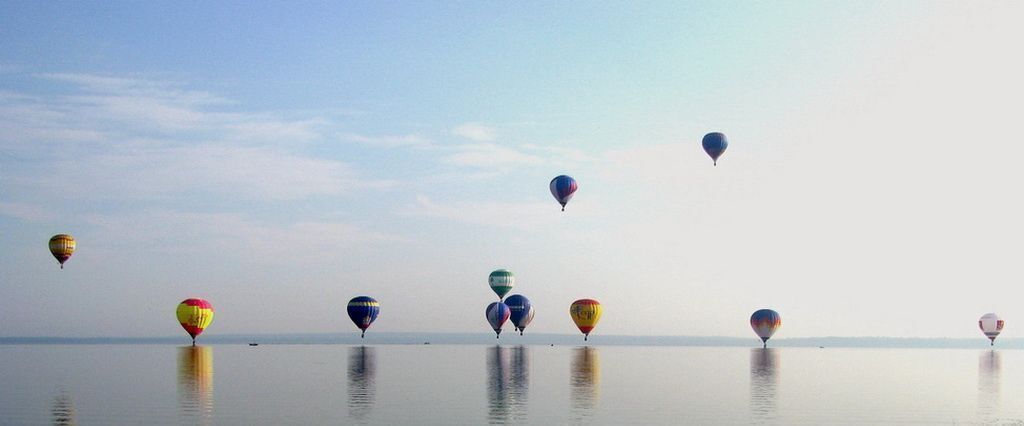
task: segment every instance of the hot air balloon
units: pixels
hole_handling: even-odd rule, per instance
[[[63,269],[63,264],[69,259],[76,249],[76,241],[71,235],[63,234],[59,234],[52,237],[49,241],[49,248],[53,256],[57,259],[60,264],[61,269]]]
[[[504,303],[508,306],[511,312],[510,319],[515,327],[522,335],[525,328],[533,319],[535,311],[530,302],[527,298],[521,295],[512,295],[507,298]]]
[[[1000,333],[1004,326],[1004,322],[999,316],[994,313],[987,313],[979,319],[978,323],[981,330],[990,340],[990,345],[994,346],[994,340]]]
[[[200,334],[209,326],[213,319],[214,315],[214,310],[211,304],[206,300],[195,298],[189,298],[179,304],[176,311],[176,315],[178,320],[181,325],[192,338],[192,343],[195,347],[195,339]]]
[[[513,288],[515,281],[514,273],[506,269],[499,269],[490,273],[488,281],[491,288],[498,296],[501,301],[507,293]]]
[[[496,333],[496,338],[500,338],[500,335],[503,324],[510,318],[510,310],[508,306],[501,302],[493,302],[486,308],[485,315],[492,328]]]
[[[587,341],[589,334],[596,325],[600,318],[602,313],[602,307],[598,301],[591,299],[580,299],[572,303],[569,310],[570,315],[579,329],[585,336],[585,341]]]
[[[750,324],[755,333],[761,338],[764,346],[766,349],[766,342],[782,324],[781,317],[776,311],[769,309],[760,309],[752,314],[750,320]]]
[[[350,300],[347,306],[347,311],[350,318],[361,331],[362,329],[361,338],[364,338],[366,329],[370,326],[377,317],[380,310],[380,306],[379,302],[372,298],[367,296],[359,296]]]
[[[714,165],[717,165],[717,159],[724,153],[728,146],[728,141],[726,137],[723,133],[715,132],[704,135],[702,142],[703,148],[708,155],[713,159]]]
[[[573,196],[578,187],[577,182],[572,177],[565,175],[560,175],[551,180],[549,185],[550,191],[555,198],[562,206],[562,211],[564,211],[566,205]]]

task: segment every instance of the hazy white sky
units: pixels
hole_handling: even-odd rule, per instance
[[[1017,318],[1024,324],[1024,275],[1018,265],[1024,207],[1019,199],[1024,61],[1019,53],[1024,5],[1010,2],[656,3],[634,10],[630,5],[409,3],[276,5],[5,2],[0,20],[0,265],[0,336],[147,336],[180,334],[173,307],[187,297],[206,297],[218,311],[209,333],[354,331],[343,310],[349,298],[366,293],[382,302],[382,314],[371,330],[488,332],[483,308],[494,299],[486,275],[504,267],[517,273],[516,292],[530,297],[539,312],[528,331],[575,333],[566,309],[574,299],[600,299],[606,312],[594,333],[751,336],[748,315],[762,306],[779,310],[784,324],[777,336],[868,336],[981,337],[975,320],[991,310],[1008,320],[1004,336],[1018,336]],[[581,187],[564,214],[547,190],[548,180],[564,172],[577,178]],[[62,272],[45,247],[55,233],[75,234],[80,248]],[[716,168],[700,149],[700,138],[711,130],[727,133],[731,145]]]

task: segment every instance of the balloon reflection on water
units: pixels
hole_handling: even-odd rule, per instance
[[[53,424],[63,426],[77,425],[75,408],[69,394],[65,391],[63,391],[54,399],[54,405],[51,411],[53,418]]]
[[[750,390],[752,418],[756,420],[770,420],[776,412],[777,386],[777,378],[779,367],[779,353],[777,349],[771,348],[755,348],[750,350]]]
[[[990,420],[999,413],[1001,394],[1001,356],[999,352],[994,350],[983,351],[979,354],[978,375],[978,414],[981,419]]]
[[[498,346],[487,348],[487,367],[488,419],[490,423],[523,423],[526,419],[527,400],[529,381],[529,349],[523,345],[513,348]]]
[[[211,424],[214,406],[213,357],[212,348],[207,346],[190,346],[188,347],[180,347],[178,353],[178,387],[179,409],[180,414],[194,424]]]
[[[348,382],[348,397],[349,415],[352,419],[360,421],[365,420],[371,412],[373,407],[376,393],[375,375],[376,371],[376,356],[375,349],[371,347],[361,346],[350,348],[348,358],[348,370],[347,374]]]
[[[600,363],[598,349],[594,347],[578,347],[573,350],[570,379],[571,391],[571,405],[573,416],[576,420],[580,420],[591,417],[596,406],[599,394],[600,374]]]

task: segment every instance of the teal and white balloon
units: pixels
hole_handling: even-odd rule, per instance
[[[510,271],[506,269],[500,269],[492,272],[489,276],[489,284],[492,290],[496,293],[501,301],[508,292],[513,288],[515,280],[514,274]]]

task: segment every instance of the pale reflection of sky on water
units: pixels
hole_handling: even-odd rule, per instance
[[[327,345],[223,345],[191,347],[164,345],[0,345],[0,424],[68,424],[87,425],[128,424],[548,424],[582,423],[715,424],[1014,423],[1024,418],[1024,372],[1024,350],[768,348],[707,347],[447,345],[389,345],[367,346]]]

